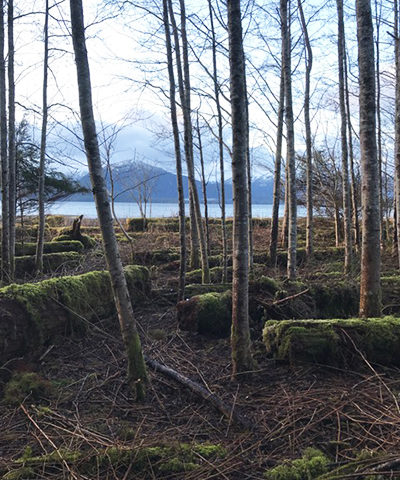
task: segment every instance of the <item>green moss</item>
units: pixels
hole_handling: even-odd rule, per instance
[[[310,448],[305,450],[302,458],[286,462],[271,469],[264,473],[264,477],[268,480],[312,480],[317,478],[328,471],[329,459],[320,451],[316,449]]]
[[[80,241],[72,240],[67,241],[53,242],[44,242],[43,249],[43,253],[71,252],[69,251],[79,252],[83,252],[83,245]],[[15,250],[16,256],[33,255],[37,254],[36,253],[36,243],[30,242],[23,243],[16,243]]]
[[[68,252],[48,253],[43,254],[43,273],[49,273],[54,272],[63,266],[77,267],[81,258],[80,253],[73,251]],[[27,255],[23,256],[15,257],[15,274],[17,278],[24,278],[25,275],[31,276],[35,274],[36,270],[36,260],[35,255]]]
[[[206,293],[213,292],[222,293],[228,290],[231,290],[232,286],[229,282],[224,284],[190,284],[185,287],[185,295],[187,299],[194,296],[201,295]]]
[[[93,271],[82,275],[54,278],[36,283],[14,284],[0,289],[0,297],[18,303],[26,313],[27,321],[24,327],[26,349],[32,352],[50,340],[52,334],[68,334],[72,333],[85,334],[87,327],[87,323],[81,319],[89,320],[93,318],[111,316],[115,310],[109,275],[107,271]],[[132,302],[137,303],[150,293],[150,273],[145,267],[137,266],[129,266],[124,269]]]
[[[35,478],[35,472],[33,468],[29,467],[20,467],[7,473],[2,476],[2,480],[29,480],[33,478]]]
[[[223,293],[219,293],[211,292],[194,298],[196,299],[196,309],[198,329],[198,333],[203,334],[208,334],[222,336],[229,336],[231,324],[232,300],[230,290]]]
[[[128,382],[134,392],[136,392],[136,399],[141,402],[145,397],[145,384],[147,381],[147,376],[144,358],[142,352],[140,339],[138,333],[135,333],[131,338],[127,348],[128,366]]]
[[[10,405],[18,405],[24,401],[28,396],[30,401],[37,401],[43,398],[48,398],[53,392],[53,388],[51,383],[33,372],[24,372],[22,373],[15,373],[5,386],[4,391],[3,403]]]
[[[363,319],[301,320],[267,321],[264,328],[263,337],[267,353],[278,359],[285,360],[293,363],[297,361],[315,362],[323,364],[339,366],[353,366],[364,363],[360,352],[367,357],[369,361],[385,365],[400,366],[400,319],[393,317],[383,317],[385,318]]]
[[[74,238],[72,238],[72,232],[66,232],[52,239],[53,242],[60,242],[71,241],[73,240],[81,242],[86,249],[92,248],[96,245],[96,241],[94,239],[87,235],[81,234],[78,239]]]
[[[31,478],[35,478],[36,472],[45,472],[46,466],[50,466],[66,461],[78,472],[89,476],[101,466],[103,470],[110,466],[114,473],[124,471],[130,466],[135,473],[149,471],[152,476],[157,473],[172,474],[192,471],[199,467],[204,459],[216,459],[225,457],[227,451],[219,445],[203,444],[173,444],[169,446],[142,447],[133,449],[113,446],[103,450],[97,449],[93,452],[62,449],[39,456],[33,456],[30,447],[15,463],[16,469],[9,473],[13,473],[21,470],[20,465],[24,468],[29,467]],[[25,478],[16,476],[15,478]]]

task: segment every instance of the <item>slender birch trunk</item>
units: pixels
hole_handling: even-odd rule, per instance
[[[181,23],[180,29],[182,41],[182,51],[183,69],[181,58],[178,31],[173,10],[172,1],[168,0],[168,5],[175,43],[175,49],[177,64],[178,78],[178,82],[184,121],[184,142],[189,182],[193,204],[194,216],[196,223],[198,236],[200,243],[200,249],[202,269],[202,283],[210,283],[210,278],[209,267],[204,228],[203,229],[199,198],[195,179],[193,150],[193,140],[192,136],[193,132],[191,116],[190,93],[190,81],[188,51],[188,44],[186,34],[186,17],[184,0],[179,0],[181,13],[180,15]]]
[[[357,187],[354,166],[354,157],[353,142],[352,127],[350,103],[349,99],[348,76],[347,57],[344,63],[345,89],[346,103],[347,125],[348,134],[349,156],[350,165],[351,185],[352,223],[354,244],[357,252],[359,251],[360,241],[360,232],[358,214],[358,206]]]
[[[270,244],[269,248],[270,256],[270,264],[274,267],[276,266],[279,223],[279,210],[281,194],[281,174],[282,152],[283,129],[284,117],[284,99],[285,95],[284,86],[284,76],[282,67],[281,67],[280,90],[278,111],[277,134],[275,158],[274,180],[273,195],[273,200]]]
[[[203,197],[204,209],[204,220],[205,224],[206,246],[207,254],[210,255],[210,242],[209,223],[208,210],[207,191],[207,187],[205,174],[204,159],[202,142],[200,129],[199,122],[198,113],[197,118],[196,129],[198,144],[200,162],[201,174],[201,180]]]
[[[201,267],[200,254],[200,243],[198,233],[194,203],[192,192],[192,187],[190,181],[188,187],[189,197],[189,201],[190,223],[190,269],[197,269]]]
[[[287,139],[287,154],[288,176],[288,212],[289,220],[288,225],[289,229],[288,234],[288,250],[287,275],[290,280],[294,280],[296,276],[297,223],[296,177],[295,166],[295,148],[294,123],[292,97],[291,64],[291,57],[290,8],[290,0],[280,0],[281,29],[284,46],[283,64],[285,84],[285,92],[286,106],[285,111],[286,117]]]
[[[233,271],[232,294],[232,332],[231,337],[233,372],[233,376],[253,368],[253,361],[251,352],[248,307],[248,274],[249,270],[248,259],[248,208],[246,150],[246,106],[245,83],[244,78],[245,74],[242,35],[240,4],[240,0],[227,0],[228,20],[231,107],[232,111],[232,173],[234,208],[233,241]]]
[[[219,169],[220,167],[220,196],[221,218],[222,246],[222,283],[227,283],[227,242],[226,219],[225,192],[224,152],[223,137],[223,121],[220,100],[220,88],[218,80],[217,57],[217,46],[215,33],[213,9],[211,0],[208,1],[210,19],[212,46],[213,76],[214,92],[217,113],[218,133]]]
[[[395,200],[396,198],[395,207],[396,212],[395,223],[396,238],[398,261],[399,267],[400,269],[400,242],[398,241],[398,237],[400,230],[400,55],[399,22],[399,7],[398,0],[394,0],[394,27],[395,49],[396,82],[395,101],[395,189]]]
[[[48,0],[45,0],[45,11],[44,34],[44,51],[43,74],[43,85],[42,108],[42,124],[41,137],[40,154],[39,171],[38,194],[38,207],[39,221],[37,237],[35,265],[36,263],[36,271],[40,274],[43,270],[43,252],[45,224],[45,201],[44,197],[45,191],[45,170],[46,148],[48,114],[47,94],[48,84],[48,63],[49,41],[48,29],[49,11],[49,4]]]
[[[7,148],[7,124],[6,101],[6,75],[4,51],[5,43],[4,4],[2,1],[0,4],[0,138],[1,175],[2,181],[1,187],[2,195],[2,253],[1,251],[2,267],[1,278],[3,282],[8,283],[10,280],[10,251],[9,208],[9,174]]]
[[[249,120],[249,111],[246,76],[246,73],[244,72],[245,91],[246,105],[246,154],[247,176],[247,185],[248,207],[248,224],[249,260],[249,269],[251,274],[253,267],[253,228],[252,205],[252,185],[251,181],[252,177],[251,166],[251,160],[249,140],[250,127]],[[246,71],[245,64],[246,66],[245,56],[243,60],[245,71]]]
[[[178,123],[177,117],[176,98],[176,89],[175,78],[173,68],[173,60],[170,28],[169,21],[167,0],[163,0],[163,20],[165,33],[168,71],[169,81],[169,90],[171,122],[173,131],[176,165],[179,211],[180,258],[179,284],[178,291],[178,301],[184,300],[184,296],[187,252],[186,247],[185,201],[184,197],[182,173],[182,164]]]
[[[345,36],[343,12],[343,0],[337,0],[338,24],[338,60],[339,82],[339,97],[341,120],[341,146],[342,168],[342,181],[343,203],[344,231],[345,256],[344,269],[346,274],[350,272],[352,261],[351,219],[350,194],[348,159],[347,130],[347,121],[345,95],[345,88],[344,65],[346,60],[345,51]]]
[[[306,48],[306,61],[305,84],[304,111],[304,116],[306,139],[306,205],[307,209],[306,230],[306,251],[307,257],[311,257],[313,250],[313,197],[312,186],[313,182],[312,163],[312,139],[311,132],[310,109],[310,90],[311,74],[313,62],[313,58],[311,45],[308,33],[307,25],[304,14],[302,4],[302,0],[298,0],[298,4],[302,28],[304,40]]]
[[[113,220],[107,188],[103,173],[93,111],[91,86],[89,65],[86,47],[82,0],[70,0],[72,36],[76,63],[81,117],[85,148],[88,162],[89,170],[104,247],[107,264],[110,274],[111,283],[122,335],[128,359],[128,381],[132,389],[136,394],[137,399],[143,399],[145,395],[145,383],[147,379],[145,363],[142,353],[140,339],[138,334],[125,278],[114,229]]]
[[[378,11],[378,1],[375,0],[375,21],[376,29],[375,27],[376,37],[375,47],[376,57],[376,106],[377,128],[377,150],[379,170],[379,187],[380,209],[380,218],[381,240],[381,246],[383,246],[384,237],[383,200],[382,170],[382,132],[381,109],[381,89],[380,66],[380,33],[381,11]]]
[[[360,90],[359,96],[360,112],[360,136],[362,179],[362,244],[360,290],[360,317],[381,316],[381,297],[380,274],[381,257],[380,252],[380,222],[379,189],[379,168],[377,156],[376,133],[376,108],[375,85],[374,46],[371,6],[370,0],[356,0],[357,35],[358,39],[359,84]],[[400,156],[400,152],[396,152],[396,156]]]
[[[281,247],[287,250],[288,246],[288,242],[289,220],[289,178],[288,163],[286,160],[285,166],[284,201],[284,213],[282,222],[281,235]]]
[[[10,241],[9,245],[10,257],[10,279],[14,280],[15,261],[14,263],[15,252],[16,232],[15,228],[16,222],[16,152],[15,129],[15,92],[14,55],[15,51],[14,42],[14,4],[13,0],[8,0],[8,93],[9,103],[8,110],[9,114],[8,123],[8,150],[9,172],[9,235]]]

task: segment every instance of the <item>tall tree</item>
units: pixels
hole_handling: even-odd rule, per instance
[[[282,152],[283,129],[284,117],[284,100],[285,96],[284,81],[284,73],[281,65],[280,89],[278,111],[277,134],[276,143],[274,176],[273,199],[271,233],[269,252],[270,252],[270,262],[272,266],[276,266],[277,252],[279,221],[279,208],[281,193],[281,174]]]
[[[227,0],[228,20],[230,79],[230,86],[232,117],[232,173],[234,208],[233,239],[233,271],[232,294],[232,331],[231,336],[233,371],[233,375],[251,369],[253,365],[251,352],[248,307],[248,208],[247,185],[246,139],[247,135],[246,112],[245,75],[240,4],[240,0]]]
[[[337,0],[338,24],[338,60],[339,82],[339,97],[341,121],[341,146],[342,168],[343,211],[344,217],[344,232],[345,254],[345,266],[344,264],[345,273],[349,273],[351,267],[352,257],[351,222],[350,189],[349,177],[348,158],[347,129],[347,120],[345,94],[345,76],[344,76],[346,57],[345,52],[345,36],[344,23],[343,0]]]
[[[220,195],[221,217],[222,245],[222,255],[223,259],[222,266],[222,283],[227,283],[227,242],[226,219],[225,192],[224,152],[223,129],[223,120],[220,99],[220,87],[218,79],[217,58],[217,46],[214,22],[214,17],[212,1],[208,0],[210,20],[210,27],[212,51],[212,58],[213,68],[212,75],[213,79],[214,95],[217,113],[218,133],[218,148],[219,158],[220,180]]]
[[[16,153],[15,130],[15,93],[14,54],[14,4],[13,0],[8,0],[8,88],[8,98],[9,102],[8,109],[9,114],[8,121],[8,150],[9,172],[9,233],[10,271],[10,279],[14,278],[15,235],[16,213]]]
[[[306,49],[306,61],[305,84],[304,107],[304,116],[306,139],[306,204],[307,208],[306,231],[306,253],[309,258],[312,254],[313,250],[313,203],[312,186],[313,182],[312,177],[312,139],[311,132],[310,109],[310,91],[311,75],[313,60],[312,49],[308,32],[307,23],[305,19],[302,3],[302,0],[298,0],[298,5],[303,34],[304,41]]]
[[[400,55],[399,22],[400,18],[399,13],[399,7],[398,0],[394,0],[394,34],[395,56],[396,75],[395,92],[395,183],[394,187],[395,199],[395,217],[396,229],[395,227],[398,261],[399,267],[400,269],[400,244],[399,240],[400,224]]]
[[[137,398],[142,400],[145,394],[146,370],[139,337],[134,316],[114,230],[112,214],[105,179],[104,179],[93,110],[90,74],[85,35],[82,0],[70,0],[70,4],[72,35],[77,73],[81,117],[85,148],[89,170],[104,247],[107,264],[110,274],[111,283],[122,335],[128,359],[128,381]]]
[[[381,316],[380,255],[380,229],[379,184],[379,168],[377,156],[376,131],[375,67],[374,60],[374,45],[371,6],[371,0],[356,0],[356,6],[359,76],[360,136],[362,181],[362,241],[361,264],[360,293],[360,317]]]
[[[45,192],[45,171],[46,149],[47,132],[48,112],[47,92],[48,86],[48,67],[49,45],[49,34],[48,30],[49,12],[49,4],[48,0],[45,0],[44,42],[43,80],[42,107],[42,125],[41,134],[40,157],[39,170],[38,193],[38,205],[39,221],[37,237],[36,252],[36,258],[35,260],[37,272],[42,272],[43,268],[43,251],[45,227]]]
[[[4,52],[5,42],[4,7],[4,3],[2,0],[0,3],[0,149],[1,165],[2,217],[2,250],[1,252],[2,266],[1,278],[4,283],[10,281],[10,262],[9,211],[9,171],[7,145],[7,123],[6,100],[6,73]]]
[[[184,142],[185,154],[188,172],[188,177],[190,193],[192,199],[193,211],[200,243],[200,248],[202,268],[202,283],[209,283],[210,277],[208,259],[204,229],[203,229],[199,198],[195,178],[193,151],[193,132],[191,114],[191,94],[189,64],[188,49],[188,43],[186,29],[186,19],[185,4],[184,0],[179,0],[180,8],[180,18],[181,22],[180,29],[182,45],[182,58],[180,51],[180,44],[177,26],[173,9],[172,0],[168,0],[169,11],[174,37],[179,89],[184,125]]]
[[[187,253],[186,246],[185,204],[182,173],[182,161],[181,156],[179,132],[176,102],[176,86],[173,65],[173,58],[167,0],[163,0],[163,22],[165,32],[169,85],[170,114],[174,140],[175,155],[177,178],[178,199],[179,209],[179,224],[180,246],[180,265],[178,295],[178,302],[184,299],[186,264]]]
[[[283,66],[285,86],[285,114],[287,133],[287,170],[288,225],[288,251],[287,272],[288,278],[292,280],[296,278],[296,260],[297,238],[297,211],[296,188],[295,153],[294,120],[293,113],[292,90],[291,61],[291,39],[290,26],[291,22],[290,7],[290,0],[280,0],[281,32],[283,44]]]

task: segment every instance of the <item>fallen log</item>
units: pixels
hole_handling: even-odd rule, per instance
[[[82,275],[54,278],[36,283],[14,284],[0,289],[0,365],[15,357],[22,356],[29,358],[38,358],[46,348],[50,344],[60,335],[85,334],[90,323],[94,322],[99,318],[104,318],[115,314],[115,308],[108,271],[94,271]],[[150,293],[150,277],[149,272],[145,267],[137,266],[129,266],[124,269],[132,302],[136,304]]]
[[[148,366],[152,368],[154,371],[159,372],[179,383],[211,404],[230,421],[243,428],[250,430],[254,430],[254,425],[252,424],[246,419],[241,416],[234,410],[234,406],[227,405],[216,395],[207,390],[196,382],[181,374],[175,370],[152,359],[145,355],[145,360]]]

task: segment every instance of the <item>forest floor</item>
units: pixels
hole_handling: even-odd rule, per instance
[[[365,367],[356,371],[308,364],[290,366],[266,357],[260,331],[253,334],[253,348],[257,367],[238,381],[232,381],[229,338],[219,339],[181,331],[177,328],[175,305],[171,296],[176,284],[177,270],[152,266],[153,291],[149,298],[135,310],[145,353],[148,357],[172,368],[203,386],[206,390],[218,396],[231,410],[245,419],[250,428],[235,424],[233,415],[227,419],[208,402],[201,399],[170,378],[150,369],[146,400],[137,404],[125,381],[126,361],[116,319],[99,320],[84,338],[61,338],[34,364],[19,364],[20,371],[35,371],[47,384],[39,400],[28,394],[21,404],[0,403],[0,472],[6,472],[2,478],[74,479],[263,479],[265,472],[286,460],[300,458],[308,447],[318,448],[329,460],[331,470],[352,463],[351,471],[337,472],[326,478],[400,478],[395,468],[400,462],[400,370],[370,365],[366,360]],[[176,233],[137,234],[136,250],[176,247]],[[82,264],[82,270],[101,267],[101,256],[92,253]],[[260,227],[255,230],[256,247],[261,251],[267,229]],[[289,472],[275,476],[276,480],[318,478],[304,473],[301,477]],[[392,268],[392,257],[388,254],[385,263],[387,269]],[[300,273],[305,279],[311,273],[306,265]],[[130,251],[124,243],[125,261]]]

